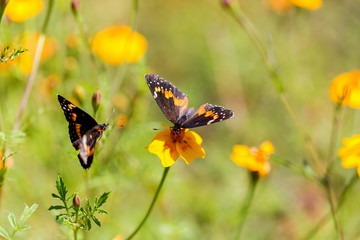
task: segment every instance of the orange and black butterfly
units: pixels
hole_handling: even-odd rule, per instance
[[[169,82],[157,75],[153,74],[146,74],[145,77],[151,92],[155,100],[167,119],[175,125],[171,129],[174,134],[182,128],[192,128],[207,125],[225,120],[233,117],[234,113],[229,109],[219,106],[206,103],[206,104],[201,105],[195,112],[193,107],[188,109],[188,97],[173,85]]]
[[[69,101],[63,97],[59,95],[57,95],[59,102],[64,113],[65,117],[69,124],[68,128],[71,142],[75,149],[80,151],[78,155],[79,160],[81,165],[84,169],[89,169],[93,161],[94,151],[97,139],[101,137],[103,131],[105,131],[109,124],[98,124],[91,116]]]

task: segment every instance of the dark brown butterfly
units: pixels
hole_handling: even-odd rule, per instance
[[[79,160],[81,165],[84,169],[89,169],[93,161],[93,157],[96,143],[97,139],[101,137],[103,131],[105,131],[109,124],[98,124],[91,116],[69,101],[63,97],[59,95],[57,95],[59,102],[64,113],[65,117],[69,124],[68,128],[71,142],[75,149],[80,151],[78,155]]]
[[[207,103],[202,105],[194,112],[194,108],[188,108],[188,97],[169,82],[157,75],[153,74],[146,74],[145,76],[147,83],[154,98],[160,108],[168,120],[174,124],[171,131],[176,132],[183,128],[192,128],[219,122],[230,118],[234,116],[234,113],[229,109],[220,106],[212,105]]]

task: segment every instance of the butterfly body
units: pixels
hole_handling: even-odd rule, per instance
[[[63,97],[57,94],[58,100],[63,111],[66,119],[69,123],[68,127],[70,139],[74,148],[77,150],[80,150],[78,157],[81,165],[84,169],[88,169],[91,165],[93,160],[94,151],[97,139],[99,139],[108,126],[108,124],[98,124],[95,119],[75,105]]]
[[[169,82],[157,75],[153,74],[146,74],[145,77],[150,90],[155,100],[167,119],[175,125],[171,129],[172,133],[175,137],[180,133],[182,129],[198,127],[222,121],[233,117],[234,113],[229,109],[219,106],[206,103],[202,105],[195,111],[193,107],[188,109],[188,97],[173,85]]]

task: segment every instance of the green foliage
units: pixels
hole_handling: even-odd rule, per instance
[[[1,51],[0,56],[0,64],[3,63],[5,63],[11,60],[14,60],[14,58],[27,51],[29,51],[28,50],[21,47],[21,46],[18,48],[10,49],[10,46],[7,46]]]
[[[30,208],[26,205],[24,210],[18,221],[17,221],[14,213],[10,212],[8,216],[8,220],[10,224],[12,229],[11,233],[10,233],[0,226],[0,236],[6,239],[10,240],[15,239],[15,234],[19,231],[24,231],[28,230],[32,227],[30,226],[25,224],[26,220],[35,212],[38,206],[38,204],[33,204]]]
[[[69,196],[67,196],[68,191],[64,182],[61,176],[59,175],[56,181],[57,194],[53,193],[52,197],[61,201],[63,205],[53,205],[47,210],[60,210],[64,211],[56,215],[56,220],[61,223],[65,225],[69,225],[75,233],[80,229],[85,229],[90,230],[92,226],[92,222],[100,227],[101,223],[95,215],[96,213],[103,214],[108,214],[105,210],[99,208],[106,202],[110,192],[106,192],[95,198],[94,202],[92,205],[89,199],[84,200],[86,201],[85,207],[81,207],[80,199],[78,198],[77,194],[74,193]]]

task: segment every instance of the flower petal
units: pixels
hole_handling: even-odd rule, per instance
[[[167,130],[163,131],[162,131],[155,136],[152,141],[148,147],[148,151],[151,153],[156,154],[160,159],[163,166],[164,167],[168,167],[175,163],[175,162],[179,156],[179,153],[177,152],[176,145],[172,140],[170,136],[170,132]]]
[[[196,133],[195,132],[186,130],[185,135],[182,141],[176,143],[176,148],[181,157],[184,159],[187,164],[190,164],[193,159],[198,158],[204,158],[205,156],[205,152],[203,148],[202,148],[200,144],[202,143],[202,138]]]

